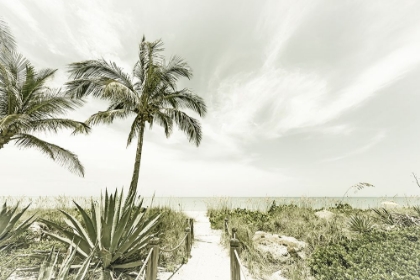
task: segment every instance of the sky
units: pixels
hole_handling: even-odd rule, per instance
[[[188,88],[205,99],[208,109],[207,115],[202,119],[203,139],[199,148],[190,143],[182,132],[176,130],[168,140],[160,126],[146,131],[140,172],[139,193],[146,196],[233,196],[293,196],[342,196],[348,188],[360,182],[367,182],[376,186],[348,194],[354,196],[420,196],[420,188],[415,184],[412,173],[420,173],[420,1],[302,1],[294,0],[254,1],[188,0],[126,1],[40,0],[36,1],[0,0],[0,18],[7,22],[17,42],[18,50],[34,64],[37,69],[50,68],[59,69],[49,86],[60,87],[68,80],[67,65],[73,62],[102,58],[115,62],[130,73],[137,59],[138,46],[144,34],[149,41],[163,39],[166,56],[178,55],[188,62],[194,73],[192,80],[181,80],[177,86]],[[134,165],[135,145],[125,147],[131,119],[94,127],[89,135],[71,136],[69,131],[45,135],[41,138],[75,152],[85,167],[85,178],[78,177],[35,150],[21,150],[10,144],[0,151],[0,195],[51,195],[86,196],[97,195],[102,190],[129,186]],[[106,102],[89,99],[83,107],[68,115],[83,122],[92,114],[107,107]]]

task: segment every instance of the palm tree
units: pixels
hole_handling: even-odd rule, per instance
[[[15,142],[19,148],[36,148],[73,172],[81,176],[84,176],[84,169],[77,156],[71,152],[61,147],[40,139],[33,134],[39,132],[56,132],[60,129],[67,128],[79,132],[87,133],[89,128],[86,124],[69,119],[57,118],[57,115],[63,114],[67,111],[82,105],[82,101],[70,98],[58,90],[51,89],[45,86],[46,81],[57,71],[50,69],[36,71],[29,61],[16,51],[14,40],[5,23],[0,20],[0,144],[0,149],[10,142]]]
[[[163,49],[163,41],[147,42],[144,37],[139,47],[139,58],[134,67],[132,75],[127,74],[113,62],[108,62],[103,59],[84,61],[70,65],[70,76],[73,80],[67,83],[69,96],[80,98],[89,95],[110,101],[109,107],[105,110],[92,115],[86,122],[89,126],[102,123],[109,124],[118,118],[125,119],[131,116],[134,117],[127,141],[127,147],[137,136],[137,147],[133,173],[130,185],[130,193],[135,193],[137,189],[142,152],[145,124],[149,122],[150,128],[156,123],[163,126],[167,138],[172,134],[174,121],[187,136],[189,141],[199,145],[202,137],[201,127],[199,121],[189,116],[183,109],[188,109],[202,116],[206,113],[206,106],[202,98],[192,93],[187,89],[177,90],[176,83],[180,77],[190,78],[193,74],[185,61],[175,56],[166,63],[161,53]]]

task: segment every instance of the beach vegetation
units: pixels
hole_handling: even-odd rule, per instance
[[[129,279],[139,270],[140,266],[132,267],[134,262],[142,263],[147,255],[147,245],[130,256],[124,252],[122,258],[113,262],[107,269],[103,269],[101,256],[110,255],[106,252],[107,248],[102,244],[103,252],[98,252],[99,245],[91,249],[84,247],[82,251],[80,244],[85,244],[79,232],[88,232],[84,219],[85,213],[91,221],[96,216],[100,216],[102,232],[105,236],[111,224],[108,216],[104,215],[105,198],[104,194],[101,208],[101,199],[92,199],[96,215],[92,215],[92,202],[77,197],[72,202],[70,197],[65,197],[36,200],[31,200],[39,207],[29,207],[20,219],[27,219],[36,213],[37,223],[44,223],[47,227],[41,233],[33,230],[26,230],[13,239],[9,246],[5,246],[0,252],[0,279],[6,279],[11,273],[19,276],[33,277],[39,275],[40,269],[54,271],[56,278],[63,265],[71,264],[67,279],[76,279],[82,265],[89,261],[90,264],[85,279],[97,279],[101,277],[108,278],[119,274],[121,279]],[[127,244],[129,237],[134,235],[128,232],[134,233],[136,227],[133,221],[137,217],[141,220],[138,224],[144,225],[143,231],[148,233],[138,235],[147,239],[153,236],[160,237],[160,248],[169,249],[174,248],[181,242],[185,235],[185,229],[187,225],[185,214],[165,206],[153,207],[153,204],[147,205],[138,198],[131,208],[130,220],[132,227],[128,227],[129,221],[125,229],[127,240],[121,238],[118,247],[120,253],[122,244]],[[186,257],[185,246],[181,246],[178,250],[168,252],[161,251],[158,265],[168,271],[174,271],[184,262]],[[57,198],[65,208],[58,210]],[[112,194],[113,203],[120,204],[115,199],[115,194]],[[150,224],[156,217],[160,217],[154,225]],[[102,237],[100,243],[105,244],[106,236]],[[29,201],[32,199],[22,198],[16,201]],[[71,239],[80,241],[78,247],[76,242],[71,243]],[[108,193],[108,205],[110,205],[111,195]],[[147,231],[147,225],[152,226],[153,230]],[[81,231],[73,230],[77,224]],[[75,201],[81,207],[83,212],[76,206]],[[54,205],[54,208],[48,208],[47,205]],[[120,216],[124,211],[121,205]],[[132,268],[123,268],[124,264]],[[118,200],[122,193],[118,192]],[[57,239],[50,235],[57,235]],[[128,205],[125,199],[123,204]],[[82,252],[91,252],[86,255]],[[129,248],[130,252],[135,248]],[[123,225],[119,222],[118,227]],[[58,225],[53,227],[52,223]],[[65,233],[58,229],[63,229]],[[67,213],[68,217],[63,212]]]
[[[373,230],[359,235],[355,238],[318,247],[314,250],[308,263],[311,270],[311,274],[317,279],[329,279],[329,280],[342,279],[419,279],[420,271],[419,267],[420,251],[420,232],[418,228],[405,228],[403,229],[388,231],[381,231]]]
[[[419,227],[419,214],[415,207],[396,208],[392,210],[383,208],[365,209],[354,208],[340,200],[333,206],[323,210],[299,205],[294,203],[276,205],[275,201],[267,211],[231,208],[224,204],[219,208],[215,205],[207,210],[213,228],[222,229],[224,233],[224,244],[228,247],[230,236],[225,230],[225,220],[227,217],[228,231],[236,228],[236,236],[241,244],[241,250],[240,257],[244,265],[258,278],[266,278],[275,272],[281,270],[283,276],[290,279],[419,279],[418,261],[420,252]],[[300,253],[288,248],[288,257],[279,258],[258,249],[254,241],[255,234],[260,231],[276,235],[293,237],[308,244]],[[315,214],[326,211],[332,215],[328,217],[321,217]]]
[[[374,223],[372,218],[368,216],[361,216],[357,214],[355,215],[350,217],[349,224],[349,229],[352,231],[359,233],[366,233],[372,231],[374,227]]]

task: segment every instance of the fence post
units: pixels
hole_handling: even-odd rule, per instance
[[[238,253],[240,244],[239,240],[235,238],[232,238],[230,241],[230,264],[231,276],[231,280],[241,280],[239,263],[235,255],[235,249]]]
[[[191,233],[191,239],[194,240],[194,221],[191,217],[190,219],[190,223]]]
[[[225,232],[228,236],[229,235],[228,224],[228,219],[226,216],[224,226],[225,230]]]
[[[236,239],[237,228],[236,230],[236,228],[232,228],[232,238]]]
[[[187,258],[190,258],[191,256],[191,231],[190,227],[186,227],[185,232],[187,235],[186,241],[185,245],[186,243],[186,248]]]
[[[159,257],[159,238],[155,237],[150,240],[148,248],[149,250],[153,247],[153,250],[146,269],[146,280],[156,280],[157,278],[158,259]]]

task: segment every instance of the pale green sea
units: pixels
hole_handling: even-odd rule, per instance
[[[292,203],[301,206],[309,207],[314,209],[318,209],[332,207],[337,203],[341,202],[350,204],[352,207],[364,209],[381,207],[381,203],[385,201],[391,201],[405,207],[415,206],[420,205],[420,197],[416,196],[410,197],[347,197],[343,199],[342,197],[158,197],[154,198],[153,205],[156,206],[168,206],[176,210],[197,211],[205,211],[209,207],[216,207],[225,206],[229,208],[244,208],[252,210],[267,210],[272,204],[274,200],[277,205]],[[150,198],[145,200],[146,205],[151,202]]]
[[[409,197],[347,197],[343,199],[342,197],[155,197],[152,202],[151,198],[144,198],[144,206],[167,206],[175,210],[186,211],[206,211],[208,207],[215,208],[222,207],[226,207],[230,209],[239,208],[243,208],[253,210],[259,210],[266,211],[272,204],[274,200],[277,205],[286,204],[291,204],[318,209],[333,207],[337,203],[341,202],[350,204],[354,208],[368,209],[381,207],[381,203],[385,201],[392,201],[403,207],[420,206],[420,196],[411,196]],[[19,202],[21,206],[25,206],[31,202],[31,208],[59,208],[74,207],[73,200],[82,206],[89,206],[91,197],[69,197],[65,196],[55,197],[50,196],[40,197],[15,197],[0,197],[0,202],[7,200],[9,206]]]

